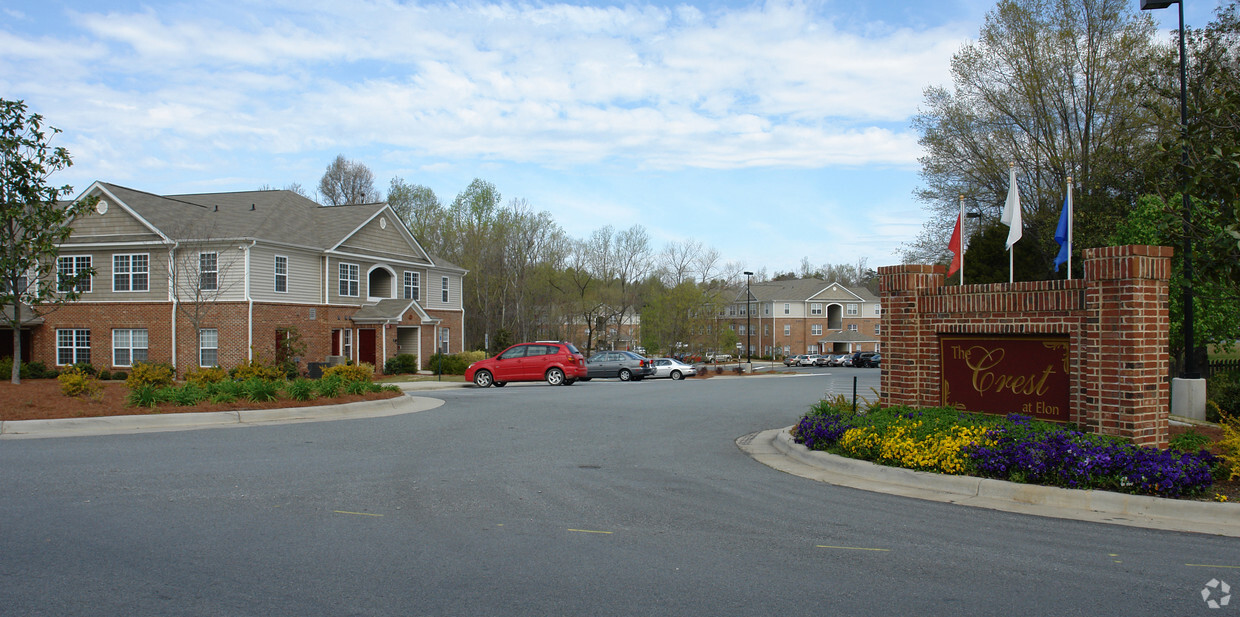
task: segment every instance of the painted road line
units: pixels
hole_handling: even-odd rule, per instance
[[[839,546],[817,545],[816,548],[846,550],[872,551],[879,552],[890,552],[891,549],[879,548],[853,547]]]
[[[1223,565],[1201,564],[1185,564],[1185,566],[1190,567],[1220,568],[1227,569],[1240,569],[1240,566],[1230,565]]]
[[[379,514],[367,513],[359,512],[345,511],[335,510],[334,513],[353,515],[362,516],[379,517],[383,517],[385,515]]]
[[[585,530],[580,529],[567,529],[567,531],[572,532],[582,533],[599,534],[610,535],[614,533],[610,531]]]

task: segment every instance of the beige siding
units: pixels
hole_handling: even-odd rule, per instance
[[[158,240],[160,237],[119,205],[109,200],[109,207],[106,213],[101,215],[93,211],[86,215],[80,216],[73,221],[73,240],[79,242],[106,242],[117,236],[143,236],[151,240]]]
[[[167,251],[162,247],[147,248],[143,247],[128,248],[117,250],[102,250],[80,251],[68,247],[60,252],[60,258],[90,255],[95,273],[92,279],[90,292],[82,294],[78,301],[85,302],[137,302],[164,301],[168,299],[167,275]],[[113,255],[142,255],[147,257],[147,289],[142,291],[114,291]],[[133,277],[125,278],[132,285]]]
[[[251,263],[251,296],[257,301],[304,303],[317,303],[322,301],[320,262],[319,255],[305,251],[264,246],[260,244],[252,248]],[[287,292],[275,292],[275,259],[277,255],[286,258],[288,263]]]
[[[427,309],[458,309],[462,307],[461,284],[461,277],[455,273],[449,274],[433,270],[428,273],[429,286],[424,285],[424,301],[420,303]],[[442,302],[442,279],[446,275],[449,280],[449,299],[447,303]]]
[[[210,301],[240,301],[245,299],[245,274],[244,251],[235,244],[222,244],[215,246],[182,246],[178,251],[174,269],[177,282],[174,292],[179,302]],[[217,256],[217,289],[199,291],[198,282],[203,273],[199,267],[201,253],[215,252]]]
[[[400,230],[401,223],[385,214],[371,221],[342,244],[340,250],[352,253],[368,254],[379,258],[401,256],[406,260],[425,261],[425,256],[417,252]],[[388,222],[385,229],[380,224],[380,219],[384,219]]]

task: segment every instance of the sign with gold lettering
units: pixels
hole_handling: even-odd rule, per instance
[[[1068,422],[1070,413],[1069,336],[1045,336],[941,335],[940,340],[940,364],[942,368],[942,405],[968,411],[1003,415],[1017,413],[1049,421]]]

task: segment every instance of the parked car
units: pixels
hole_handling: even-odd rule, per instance
[[[855,352],[852,357],[852,366],[860,368],[867,367],[871,367],[870,360],[873,356],[877,355],[877,352]]]
[[[686,377],[690,377],[697,374],[697,369],[693,366],[672,358],[656,358],[653,361],[655,371],[651,378],[670,378],[673,380],[680,380]]]
[[[511,346],[494,357],[475,362],[466,369],[465,378],[483,389],[491,385],[502,387],[510,382],[544,380],[551,385],[570,385],[576,381],[587,377],[587,366],[584,357],[573,344],[561,341],[541,341],[532,343],[522,343]]]
[[[618,378],[622,381],[637,381],[654,374],[655,370],[652,361],[631,351],[603,351],[595,354],[586,361],[587,374],[584,379],[603,378]]]
[[[827,362],[828,366],[836,367],[849,366],[850,364],[850,358],[848,354],[832,354]]]
[[[793,355],[785,357],[784,362],[785,366],[800,366],[803,359],[807,357],[806,355]]]
[[[803,357],[798,366],[816,366],[817,361],[820,356],[816,354],[810,354]]]
[[[875,353],[875,355],[871,356],[869,360],[868,366],[875,368],[880,368],[882,358],[881,353]]]
[[[831,362],[833,358],[833,355],[829,354],[818,356],[815,362],[815,366],[831,366]]]

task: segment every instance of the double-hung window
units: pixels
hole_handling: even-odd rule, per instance
[[[90,329],[56,329],[57,356],[56,365],[71,365],[79,363],[90,363]]]
[[[143,292],[149,290],[149,254],[113,254],[113,291],[122,292]]]
[[[811,327],[811,335],[818,336],[822,335],[822,324],[812,324]]]
[[[112,334],[113,357],[112,362],[113,366],[130,366],[138,362],[146,362],[148,358],[148,331],[144,329],[113,329]]]
[[[849,324],[848,329],[851,332],[857,332],[858,330],[858,325],[856,324]]]
[[[218,366],[218,329],[199,329],[199,363],[201,367],[211,367]]]
[[[820,303],[812,303],[810,309],[810,314],[815,316],[823,314],[823,305]]]
[[[86,276],[77,281],[76,286],[72,285],[71,281],[82,272],[89,270],[92,266],[92,256],[66,256],[58,257],[57,264],[58,291],[67,292],[72,290],[82,293],[92,292],[92,277]]]
[[[338,295],[350,297],[358,297],[360,292],[359,281],[359,268],[358,264],[343,263],[339,263],[339,284]]]
[[[450,332],[449,328],[444,327],[439,329],[440,331],[440,353],[445,354],[449,353],[449,340]],[[446,285],[447,278],[445,276],[444,280]]]
[[[274,257],[274,291],[277,293],[287,293],[288,289],[288,257],[278,255]]]
[[[786,336],[790,336],[791,334],[791,325],[789,324],[785,324],[784,327],[784,335]]]
[[[200,291],[218,291],[218,253],[214,252],[204,252],[199,254],[199,287]]]
[[[441,302],[446,305],[449,301],[449,278],[445,276],[441,278]]]
[[[784,303],[783,308],[783,314],[788,315],[790,314],[790,303]]]
[[[846,304],[846,314],[854,316],[859,314],[858,305],[856,304]]]
[[[420,300],[420,276],[418,272],[408,271],[404,271],[404,299]]]

